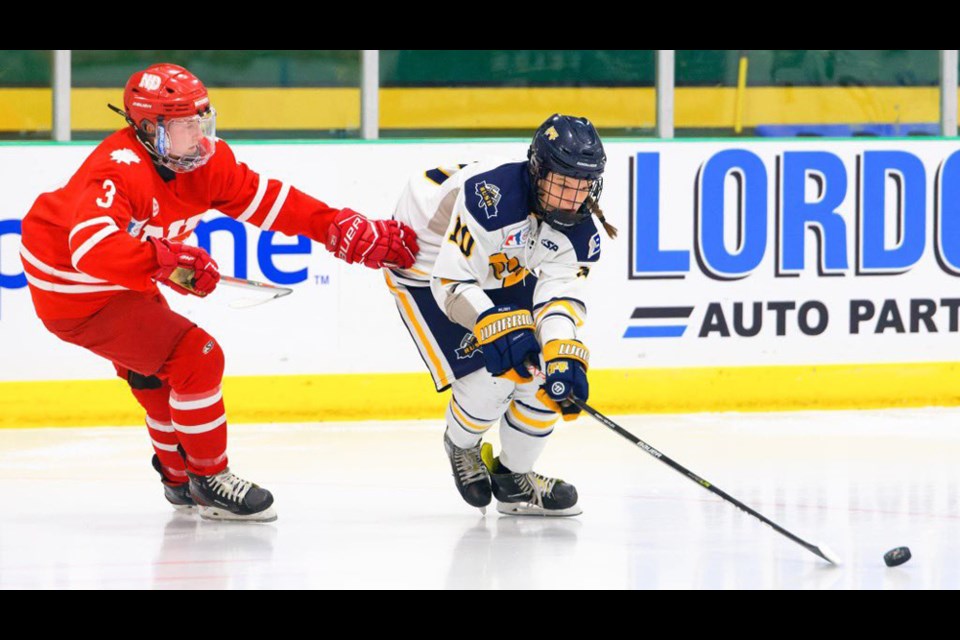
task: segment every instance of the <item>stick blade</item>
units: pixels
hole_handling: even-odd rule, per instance
[[[284,289],[277,291],[274,295],[260,298],[243,298],[229,302],[228,306],[235,309],[240,309],[249,308],[261,305],[276,299],[284,297],[292,293],[293,289]]]
[[[825,545],[821,544],[813,548],[814,552],[819,556],[834,565],[838,567],[841,563],[839,556]]]

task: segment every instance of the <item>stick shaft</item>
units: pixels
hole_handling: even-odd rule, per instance
[[[805,548],[819,557],[833,564],[834,562],[816,546],[804,540],[792,533],[694,473],[617,424],[584,402],[577,399],[571,398],[575,404],[602,424],[615,432],[643,450],[658,460],[669,466],[700,486],[712,492],[746,513],[753,516],[779,533]]]

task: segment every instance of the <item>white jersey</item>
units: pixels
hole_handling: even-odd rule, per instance
[[[527,161],[503,164],[479,163],[431,169],[416,176],[409,182],[398,203],[394,218],[412,227],[417,234],[420,251],[416,262],[410,269],[391,272],[395,283],[409,287],[430,287],[439,307],[450,320],[472,330],[479,315],[495,306],[486,291],[510,287],[533,286],[533,310],[541,343],[556,339],[574,339],[587,314],[582,293],[591,265],[599,259],[601,243],[599,234],[592,218],[570,229],[558,230],[544,223],[530,211],[530,179]]]

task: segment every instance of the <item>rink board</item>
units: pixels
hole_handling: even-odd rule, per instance
[[[960,264],[960,170],[956,142],[948,140],[609,141],[602,206],[620,234],[616,241],[601,237],[602,258],[589,274],[587,342],[591,349],[591,402],[610,413],[945,405],[959,404],[955,363],[960,299],[955,293]],[[251,309],[237,310],[227,306],[236,293],[224,290],[203,301],[170,296],[173,306],[216,336],[227,354],[227,397],[233,422],[414,418],[440,415],[445,398],[433,392],[380,274],[337,262],[319,245],[250,228],[212,212],[197,229],[198,242],[210,249],[226,273],[293,286],[295,295]],[[1,144],[0,175],[5,200],[0,207],[0,425],[137,424],[142,417],[107,364],[47,334],[34,315],[18,257],[19,222],[37,194],[63,183],[91,150],[91,144]],[[335,206],[350,206],[374,216],[388,216],[405,182],[417,171],[482,158],[523,158],[526,143],[518,141],[251,143],[234,145],[238,157],[260,172],[287,181]]]

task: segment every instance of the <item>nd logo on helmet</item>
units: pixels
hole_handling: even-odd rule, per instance
[[[155,74],[144,73],[141,78],[139,86],[148,90],[155,91],[160,87],[161,82],[161,78]]]
[[[556,140],[559,136],[558,132],[556,131],[555,127],[551,126],[544,133],[550,141]]]

